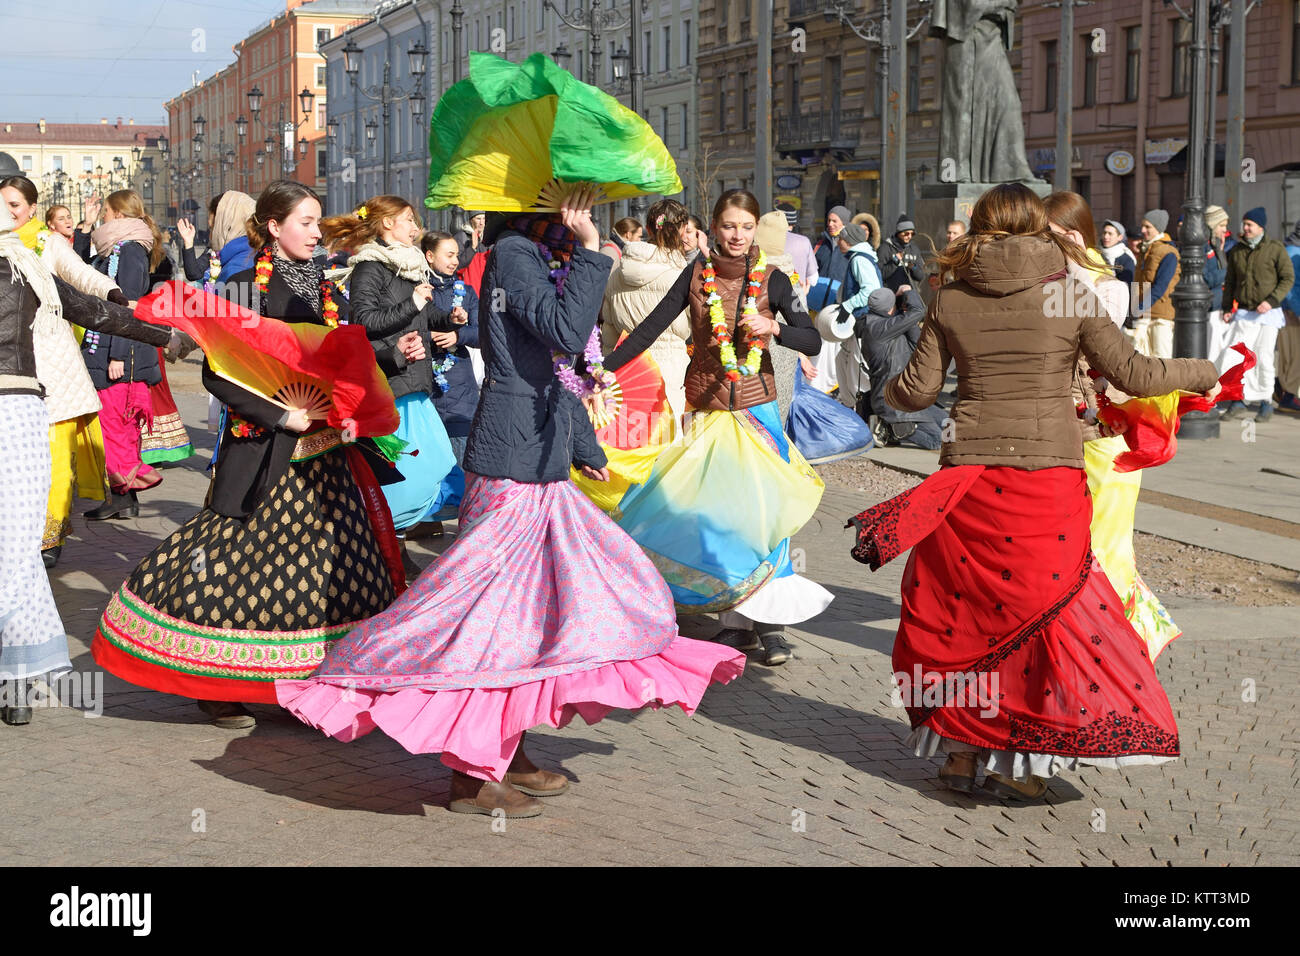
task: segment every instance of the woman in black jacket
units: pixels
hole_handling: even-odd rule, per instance
[[[454,515],[464,489],[464,475],[457,466],[450,440],[433,402],[435,376],[429,356],[432,350],[431,330],[444,328],[454,321],[464,323],[468,316],[462,306],[442,311],[434,305],[428,266],[417,243],[421,229],[411,205],[398,196],[374,196],[350,215],[327,218],[321,225],[324,244],[357,250],[350,258],[349,300],[353,322],[365,327],[395,396],[402,421],[396,433],[416,454],[402,459],[403,482],[384,487],[398,535],[420,523]]]
[[[205,362],[203,382],[229,409],[206,506],[147,557],[115,594],[102,619],[92,649],[97,662],[125,680],[165,692],[194,697],[219,726],[235,729],[252,725],[254,719],[238,702],[275,702],[275,679],[307,676],[323,658],[327,643],[387,606],[405,585],[390,519],[370,464],[361,454],[367,445],[309,418],[304,408],[287,410],[214,374]],[[347,318],[347,304],[312,258],[319,236],[320,202],[312,190],[295,182],[279,181],[263,191],[249,226],[250,242],[259,253],[255,268],[236,275],[225,290],[268,317],[336,326]]]
[[[611,261],[600,254],[588,200],[581,195],[558,215],[524,215],[491,250],[484,287],[504,291],[480,300],[488,373],[465,457],[470,472],[458,539],[393,606],[336,644],[312,680],[281,684],[281,702],[303,721],[347,740],[378,726],[413,753],[440,752],[453,773],[450,810],[522,818],[542,812],[536,796],[553,796],[569,787],[564,775],[539,769],[524,753],[523,734],[536,725],[562,726],[577,714],[592,723],[614,709],[677,703],[690,713],[711,681],[734,678],[744,662],[728,648],[679,637],[668,586],[636,546],[568,480],[572,464],[592,478],[608,479],[604,457],[581,401],[555,370],[555,351],[568,363],[591,342]]]

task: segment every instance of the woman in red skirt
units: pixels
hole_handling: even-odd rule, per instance
[[[1006,184],[984,193],[972,211],[970,232],[939,254],[941,274],[955,279],[938,289],[910,364],[886,388],[886,401],[907,412],[931,406],[943,387],[949,363],[956,360],[958,399],[946,424],[940,471],[912,490],[853,518],[859,533],[854,556],[875,568],[912,548],[903,577],[901,620],[893,653],[894,679],[914,730],[907,741],[918,756],[948,755],[938,777],[952,789],[971,793],[980,768],[988,772],[984,787],[1001,796],[1032,799],[1043,795],[1049,775],[1084,764],[1113,767],[1164,762],[1178,756],[1178,728],[1142,641],[1125,618],[1122,602],[1092,557],[1089,532],[1091,506],[1084,470],[1081,428],[1070,392],[1077,354],[1130,395],[1149,396],[1180,389],[1216,394],[1216,367],[1201,359],[1151,359],[1136,353],[1087,286],[1068,278],[1067,261],[1083,264],[1083,250],[1051,232],[1042,200],[1021,184]]]

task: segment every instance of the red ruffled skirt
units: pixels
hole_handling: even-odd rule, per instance
[[[1084,763],[1155,762],[1179,755],[1174,715],[1141,639],[1126,619],[1122,602],[1090,553],[1091,504],[1083,470],[1063,467],[1032,471],[1003,467],[961,466],[942,470],[912,490],[856,516],[860,539],[853,555],[876,568],[911,547],[903,578],[901,619],[893,654],[894,677],[919,743],[934,734],[956,744],[947,748],[1007,753],[1028,759],[1034,770]]]

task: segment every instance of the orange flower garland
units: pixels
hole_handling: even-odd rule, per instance
[[[327,279],[322,278],[320,285],[322,300],[322,319],[327,326],[334,328],[339,326],[338,314],[339,310],[333,296],[333,284]],[[267,294],[269,280],[273,270],[271,245],[266,245],[255,263],[255,284],[261,296]]]
[[[745,341],[747,354],[743,364],[738,363],[732,337],[728,329],[721,298],[717,293],[716,274],[710,258],[706,257],[701,272],[706,302],[708,306],[714,341],[718,344],[720,357],[727,379],[734,382],[745,376],[756,374],[761,368],[763,336],[747,330]],[[757,261],[748,274],[747,295],[742,311],[742,316],[758,316],[756,301],[766,268],[766,255],[761,249]]]

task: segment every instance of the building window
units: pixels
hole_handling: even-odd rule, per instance
[[[842,62],[840,56],[826,58],[827,69],[825,74],[826,80],[823,88],[822,103],[835,115],[839,114],[842,88]]]
[[[536,17],[536,31],[539,32],[545,30],[545,12],[546,8],[544,3],[538,0],[536,7],[537,14]]]
[[[686,152],[689,148],[689,109],[687,104],[681,104],[680,109],[681,141],[682,150]]]
[[[1292,84],[1300,84],[1300,0],[1295,0],[1292,4],[1292,23],[1291,80]],[[1225,30],[1225,49],[1227,33]]]
[[[604,82],[609,83],[613,83],[613,59],[616,49],[614,41],[609,41],[607,55],[605,58],[605,75]]]
[[[316,107],[316,123],[315,128],[320,131],[326,127],[327,119],[327,104],[324,102],[317,102]]]
[[[660,126],[661,136],[666,147],[668,144],[669,138],[669,108],[666,106],[661,106],[660,111]]]
[[[1132,26],[1125,28],[1125,47],[1126,51],[1125,72],[1125,102],[1137,102],[1140,80],[1141,58],[1141,26]]]
[[[327,26],[323,27],[316,27],[315,32],[317,50],[323,44],[329,42],[332,38],[332,27]]]
[[[327,86],[327,66],[322,64],[315,67],[315,86],[319,88]]]
[[[750,124],[749,77],[748,72],[741,72],[738,76],[740,110],[739,115],[739,130],[747,130]]]
[[[640,67],[643,73],[649,73],[652,62],[652,31],[646,30],[643,34],[643,48],[641,52]]]
[[[52,158],[53,166],[52,165],[53,171],[58,172],[63,170],[63,158],[61,155],[57,155]]]
[[[666,25],[662,27],[662,37],[660,63],[660,72],[667,72],[671,67],[671,25]]]
[[[83,172],[91,172],[94,168],[94,160],[93,156],[83,156],[82,162]]]
[[[717,0],[717,43],[720,45],[726,45],[728,36],[728,23],[729,9],[731,0]]]
[[[1119,177],[1119,203],[1120,221],[1127,229],[1133,226],[1136,214],[1135,184],[1137,176],[1136,174]]]
[[[513,5],[507,9],[507,24],[508,36],[511,41],[517,39],[516,30],[516,11]]]
[[[33,172],[33,167],[34,159],[32,155],[23,155],[21,164],[24,171],[29,172]]]
[[[1075,176],[1072,180],[1072,185],[1073,191],[1082,196],[1085,201],[1091,203],[1090,186],[1090,176]]]
[[[726,130],[726,112],[724,103],[725,89],[725,80],[723,74],[718,74],[715,78],[714,103],[714,124],[719,132]]]
[[[316,177],[319,181],[325,179],[327,175],[327,152],[321,148],[316,151]]]
[[[1057,50],[1058,42],[1054,40],[1043,43],[1043,50],[1045,67],[1044,72],[1044,110],[1050,112],[1055,110],[1058,80],[1057,75]]]
[[[1083,35],[1084,57],[1083,98],[1082,104],[1085,107],[1092,107],[1096,104],[1098,54],[1094,49],[1092,38],[1090,33]]]
[[[1187,95],[1188,89],[1191,23],[1179,18],[1172,21],[1173,54],[1171,61],[1171,96],[1178,97]]]
[[[908,111],[914,113],[920,111],[920,71],[921,47],[920,43],[908,44],[908,59],[907,63],[908,73]]]
[[[801,107],[799,95],[799,64],[795,62],[787,63],[786,75],[787,111],[789,116],[793,118],[798,115]]]
[[[691,63],[691,26],[692,22],[689,18],[683,21],[682,38],[682,50],[681,65],[686,66]],[[1300,0],[1296,2],[1300,5]]]

